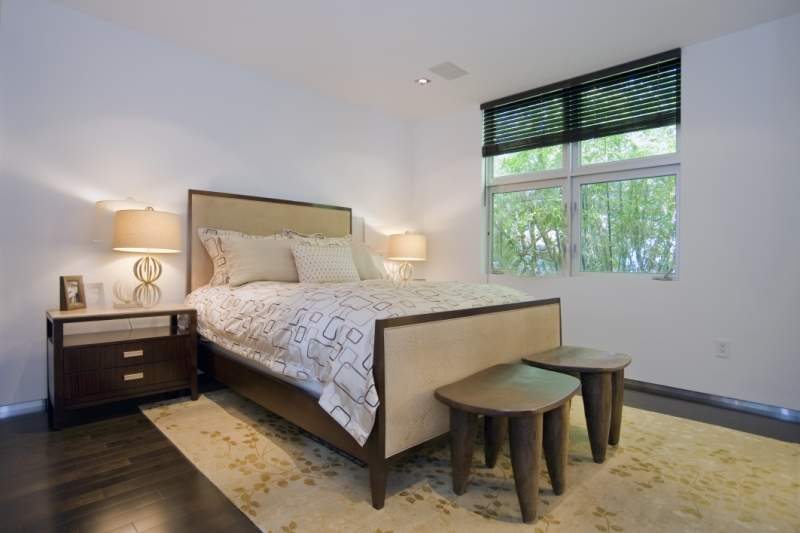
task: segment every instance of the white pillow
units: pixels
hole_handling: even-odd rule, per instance
[[[383,275],[382,271],[378,269],[378,264],[374,259],[374,255],[366,245],[361,243],[352,243],[352,253],[354,262],[361,280],[382,279]],[[382,257],[381,264],[382,266]]]
[[[331,283],[354,282],[360,281],[359,274],[354,262],[351,246],[337,246],[315,245],[307,243],[296,243],[291,247],[300,282],[305,283]]]
[[[221,237],[231,237],[238,236],[243,238],[245,234],[236,231],[213,228],[202,227],[197,230],[199,239],[205,248],[212,263],[213,269],[213,273],[209,283],[212,286],[224,285],[228,283],[228,275],[227,262],[223,252],[222,253]]]
[[[347,235],[343,237],[327,237],[322,234],[313,234],[307,235],[291,230],[285,229],[281,232],[283,236],[308,244],[311,244],[321,246],[350,246],[352,242],[352,235]]]
[[[222,238],[222,248],[226,257],[230,286],[236,286],[255,281],[268,281],[297,282],[299,279],[291,248],[293,242],[288,239],[243,239],[235,238]]]
[[[213,268],[213,273],[208,285],[215,286],[229,284],[228,261],[222,243],[222,239],[289,239],[290,237],[284,234],[277,234],[265,236],[252,235],[238,231],[204,227],[198,228],[198,237],[206,250],[212,262]]]
[[[391,279],[391,276],[385,267],[387,262],[383,256],[384,255],[372,252],[371,257],[380,275],[380,279],[386,280]]]
[[[400,281],[399,266],[400,268],[401,264],[397,262],[391,261],[384,261],[384,269],[387,273],[385,279],[393,281]]]

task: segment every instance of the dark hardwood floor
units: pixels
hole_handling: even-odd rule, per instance
[[[106,532],[257,531],[254,525],[163,436],[139,411],[135,401],[109,408],[92,411],[83,415],[84,423],[56,432],[48,431],[46,413],[37,413],[0,421],[0,531],[43,532],[47,531]],[[800,425],[638,392],[626,390],[625,404],[636,407],[721,425],[793,442],[800,442]],[[203,383],[200,390],[215,389],[214,383]]]
[[[124,405],[110,411],[92,413],[88,416],[100,419],[56,432],[48,431],[46,413],[37,413],[0,421],[0,531],[44,532],[49,531],[104,532],[258,531],[254,525],[160,433],[134,405]]]

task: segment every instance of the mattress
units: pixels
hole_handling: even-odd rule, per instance
[[[262,370],[310,391],[318,390],[318,404],[362,445],[366,442],[374,423],[378,400],[372,369],[375,321],[381,319],[518,302],[527,299],[522,292],[498,285],[451,282],[415,282],[402,284],[384,280],[371,280],[355,283],[323,284],[256,282],[234,288],[226,285],[201,287],[187,296],[187,303],[198,310],[198,333],[210,341]]]

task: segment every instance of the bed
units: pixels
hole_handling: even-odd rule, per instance
[[[199,338],[199,366],[223,384],[366,464],[368,468],[372,504],[377,510],[383,507],[389,468],[392,463],[419,446],[449,432],[448,410],[433,398],[435,388],[496,364],[520,360],[523,355],[561,346],[560,300],[555,299],[501,303],[505,296],[498,290],[457,309],[424,304],[425,284],[388,297],[413,299],[420,314],[406,309],[404,313],[377,314],[370,329],[373,335],[370,345],[371,380],[360,399],[371,405],[372,417],[361,434],[345,424],[321,404],[324,391],[304,376],[265,367],[253,358],[244,357],[235,341],[227,341],[209,326]],[[288,228],[301,233],[320,233],[333,238],[352,234],[352,214],[349,208],[214,192],[189,190],[187,293],[189,300],[206,305],[199,295],[213,294],[224,299],[226,287],[210,291],[207,286],[212,274],[212,263],[196,233],[199,227],[223,228],[258,235],[270,235]],[[294,288],[258,282],[242,290],[289,295]],[[394,290],[374,281],[340,289],[363,294]]]

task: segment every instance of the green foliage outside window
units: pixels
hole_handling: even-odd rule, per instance
[[[581,142],[581,164],[586,165],[616,161],[673,153],[677,150],[676,126],[668,126],[656,128],[585,140]]]
[[[580,187],[581,203],[581,265],[584,272],[617,272],[668,273],[674,269],[676,237],[676,175],[585,184]]]
[[[563,145],[551,146],[496,156],[493,159],[493,177],[499,177],[509,175],[542,171],[562,168],[563,164]]]
[[[560,272],[566,244],[566,223],[561,186],[512,192],[496,193],[492,195],[493,222],[492,241],[492,266],[494,271],[537,276],[553,274]]]

